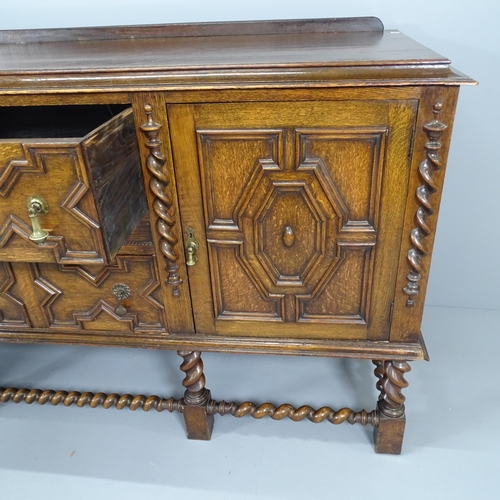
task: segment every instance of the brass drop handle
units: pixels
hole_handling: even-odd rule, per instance
[[[130,297],[131,293],[130,287],[125,284],[121,283],[115,283],[112,287],[112,292],[114,296],[118,299],[119,303],[118,307],[115,309],[115,313],[119,316],[123,316],[128,313],[125,307],[124,307],[122,301]]]
[[[194,230],[189,226],[187,229],[188,238],[186,244],[186,251],[187,255],[186,264],[189,266],[194,266],[198,259],[196,252],[200,246],[194,237]]]
[[[38,244],[42,244],[48,236],[48,232],[44,231],[41,226],[38,217],[39,216],[48,214],[49,210],[49,207],[47,203],[42,197],[38,196],[30,196],[27,201],[27,205],[32,226],[33,232],[28,236],[31,240]]]

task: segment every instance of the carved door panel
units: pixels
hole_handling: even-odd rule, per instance
[[[399,250],[409,171],[409,155],[416,110],[415,101],[334,101],[326,102],[168,105],[183,227],[191,227],[199,244],[196,264],[190,268],[189,275],[197,332],[243,335],[360,339],[387,339],[395,280],[395,260]]]

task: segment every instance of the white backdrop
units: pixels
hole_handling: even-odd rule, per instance
[[[443,196],[440,220],[427,299],[427,304],[475,308],[500,309],[500,199],[498,192],[500,177],[498,154],[500,144],[497,123],[500,118],[500,98],[494,86],[500,79],[500,29],[498,23],[500,4],[499,0],[477,0],[473,2],[457,0],[421,0],[414,2],[399,0],[352,0],[345,2],[326,0],[185,0],[181,1],[161,0],[15,0],[11,2],[0,0],[0,29],[85,26],[153,23],[358,16],[373,15],[381,18],[387,28],[396,28],[452,60],[456,68],[480,81],[479,87],[464,87],[461,91],[451,152],[448,163],[447,181]]]

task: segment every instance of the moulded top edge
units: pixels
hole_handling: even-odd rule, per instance
[[[0,32],[0,43],[11,43],[22,44],[26,43],[59,42],[90,40],[100,40],[193,37],[294,34],[327,33],[358,32],[383,32],[384,26],[380,19],[373,17],[351,17],[347,18],[335,18],[288,20],[245,21],[144,25],[132,25],[62,28],[6,30]]]
[[[84,72],[128,70],[145,71],[197,68],[201,70],[215,68],[229,68],[317,67],[433,65],[448,65],[450,61],[397,31],[392,30],[380,32],[297,34],[249,35],[210,37],[148,38],[129,40],[83,40],[68,42],[16,44],[0,44],[0,73],[60,72]]]

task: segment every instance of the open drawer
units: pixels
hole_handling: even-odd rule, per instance
[[[76,106],[0,107],[0,261],[53,262],[62,264],[109,263],[148,210],[132,111],[130,107],[120,106],[83,105]]]

